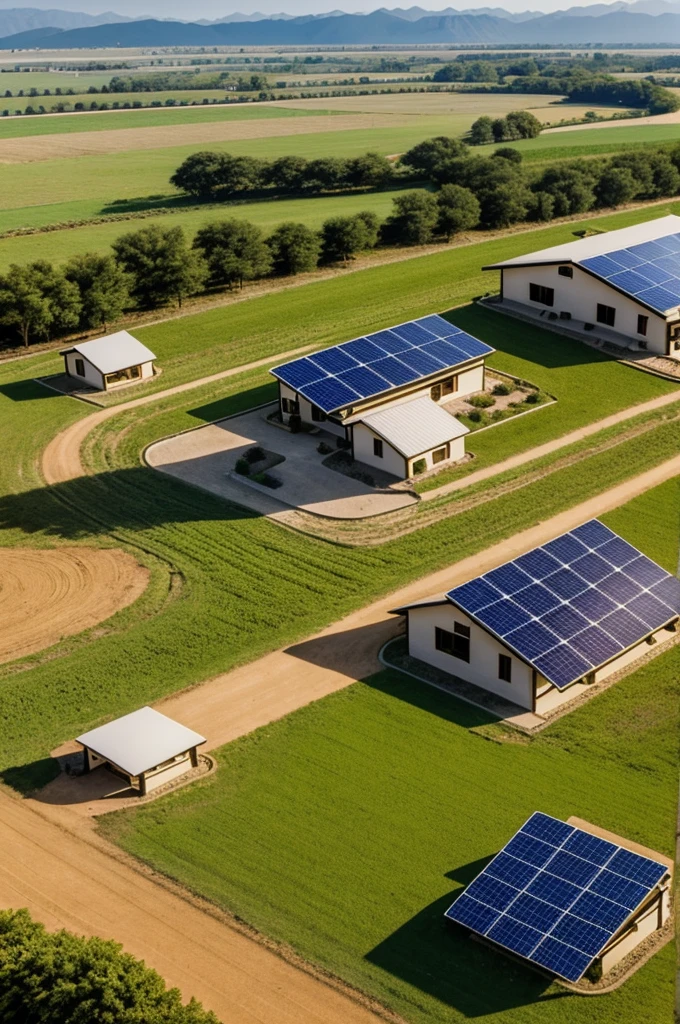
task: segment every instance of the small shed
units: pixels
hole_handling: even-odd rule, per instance
[[[68,376],[82,381],[84,385],[100,390],[106,390],[150,378],[155,374],[154,366],[155,354],[127,331],[120,331],[111,335],[81,343],[61,352],[65,362],[65,371]]]
[[[421,397],[384,407],[362,417],[353,425],[353,443],[354,457],[359,461],[385,470],[401,478],[407,478],[424,473],[435,466],[464,459],[465,453],[464,437],[469,429],[428,397]]]
[[[147,706],[79,736],[76,741],[84,747],[85,772],[89,772],[97,768],[104,767],[122,778],[142,796],[184,774],[198,765],[198,747],[207,742],[203,736]]]

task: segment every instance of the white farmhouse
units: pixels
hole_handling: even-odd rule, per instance
[[[513,258],[484,268],[500,270],[500,308],[544,314],[546,320],[571,321],[576,328],[599,332],[601,336],[625,347],[680,359],[680,217],[670,215],[629,227],[599,234]]]
[[[586,690],[587,685],[601,681],[643,656],[653,645],[673,638],[680,616],[680,581],[595,519],[440,596],[393,610],[406,617],[409,655],[538,714],[545,714]]]
[[[279,403],[283,423],[321,429],[341,439],[356,460],[403,479],[421,474],[435,466],[460,460],[465,455],[464,436],[469,430],[442,408],[453,399],[484,390],[485,357],[495,350],[436,314],[353,340],[289,362],[270,371],[279,383]]]
[[[100,390],[106,390],[150,378],[154,375],[155,354],[125,330],[108,336],[77,344],[61,353],[65,361],[65,371],[68,376],[82,381],[84,385]]]

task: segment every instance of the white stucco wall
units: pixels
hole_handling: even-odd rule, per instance
[[[627,931],[617,943],[601,956],[603,975],[609,971],[650,935],[660,928],[662,924],[659,918],[664,916],[660,911],[659,903],[655,902],[653,906],[635,920],[633,928]]]
[[[88,360],[74,352],[65,355],[65,360],[67,373],[77,380],[81,380],[90,386],[101,390],[105,389],[103,376]],[[83,377],[76,372],[76,359],[82,359],[85,373]]]
[[[182,759],[167,767],[145,775],[147,794],[157,788],[190,771],[192,766],[188,751],[182,758]]]
[[[407,475],[407,464],[403,456],[399,453],[386,441],[362,423],[357,423],[352,427],[354,454],[355,460],[380,469],[395,476],[400,479],[405,479]],[[374,455],[373,444],[375,438],[383,442],[383,458]]]
[[[154,365],[152,361],[150,361],[142,364],[141,363],[142,379],[148,379],[154,375]]]
[[[409,460],[409,465],[408,476],[414,476],[413,465],[424,458],[427,464],[425,472],[433,468],[439,469],[454,462],[460,461],[465,455],[465,436],[455,439],[449,442],[449,456],[447,460],[436,463],[433,460],[433,451],[438,449],[432,450]]]
[[[654,645],[650,644],[643,640],[600,669],[595,674],[595,682],[603,680],[647,654],[653,649]],[[661,629],[652,634],[652,639],[657,643],[662,643],[670,640],[678,634],[665,629]]]
[[[526,708],[532,709],[532,670],[489,634],[460,611],[449,604],[411,608],[408,613],[409,651],[410,655]],[[435,630],[437,626],[452,633],[455,621],[470,627],[470,663],[435,649]],[[499,654],[510,655],[512,663],[512,683],[505,682],[498,677],[498,666]]]
[[[629,337],[637,342],[646,341],[648,350],[663,354],[667,353],[666,320],[577,267],[573,266],[573,278],[559,276],[557,265],[522,267],[503,270],[503,298],[525,304],[534,309],[552,311],[558,314],[563,311],[571,313],[573,319],[595,324],[595,330],[599,326],[597,322],[597,303],[603,303],[616,309],[615,325],[609,329]],[[554,305],[549,307],[529,299],[530,283],[546,286],[554,289]],[[647,336],[643,336],[637,333],[637,314],[648,316]]]

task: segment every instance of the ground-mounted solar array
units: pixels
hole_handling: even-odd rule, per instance
[[[577,982],[632,913],[637,910],[667,873],[667,866],[540,812],[536,812],[446,912],[445,916],[568,981]]]
[[[580,265],[656,310],[663,313],[680,305],[680,233],[676,233],[578,261]]]
[[[560,690],[578,680],[680,615],[680,581],[598,521],[593,519],[570,532],[448,592],[447,598],[537,669]]]
[[[471,359],[487,355],[494,351],[491,347],[456,327],[440,316],[435,314],[370,334],[279,366],[272,370],[273,375],[325,412],[330,413],[342,408],[463,364]]]

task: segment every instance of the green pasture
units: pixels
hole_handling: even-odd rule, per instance
[[[155,225],[165,229],[182,226],[190,239],[203,226],[211,221],[232,218],[249,220],[268,234],[282,222],[292,220],[304,223],[314,229],[319,229],[326,219],[334,216],[351,215],[368,209],[382,221],[392,212],[392,202],[400,190],[378,192],[360,192],[304,198],[227,204],[217,207],[206,208],[200,205],[181,207],[176,212],[135,219],[114,221],[55,231],[14,236],[0,240],[0,273],[6,270],[11,263],[23,263],[38,259],[49,259],[56,264],[63,263],[75,254],[88,251],[109,252],[111,244],[122,234]]]
[[[0,139],[135,128],[160,127],[214,122],[268,119],[302,116],[332,116],[336,111],[320,111],[250,103],[237,104],[201,105],[203,94],[188,92],[177,93],[170,92],[154,94],[111,94],[107,96],[82,96],[66,97],[67,103],[83,102],[87,105],[91,102],[123,103],[141,100],[146,105],[156,100],[164,101],[169,97],[196,102],[196,107],[162,107],[147,109],[68,113],[56,115],[27,115],[23,117],[0,117]],[[4,101],[0,94],[0,109],[10,109],[11,114],[23,104],[36,108],[41,102],[47,109],[65,97],[46,97]],[[204,94],[224,101],[224,91]]]
[[[485,714],[395,672],[382,672],[217,750],[218,772],[213,778],[146,807],[101,817],[100,831],[146,862],[371,995],[413,1024],[458,1024],[473,1017],[506,1024],[671,1024],[674,998],[674,955],[669,945],[615,992],[592,1000],[570,994],[524,966],[445,927],[442,914],[453,899],[535,809],[564,818],[574,814],[672,856],[677,792],[678,680],[680,652],[674,648],[526,743],[487,742],[496,728]],[[656,527],[642,537],[644,550],[674,569],[678,546],[668,544],[668,522],[677,517],[677,485],[671,481],[602,518],[638,544],[641,519]]]
[[[558,160],[601,155],[653,145],[660,145],[680,141],[680,124],[643,124],[634,119],[616,127],[602,128],[588,128],[542,134],[536,138],[504,144],[520,150],[526,162],[549,162]],[[479,152],[485,154],[493,151],[494,146],[479,147]]]
[[[106,71],[51,72],[36,70],[28,71],[0,71],[0,100],[7,89],[15,95],[20,89],[27,93],[32,87],[42,91],[49,88],[52,92],[57,88],[64,90],[71,88],[76,92],[81,90],[86,92],[88,87],[93,86],[97,88],[107,85],[115,74],[127,74],[132,72],[110,70]],[[151,73],[154,69],[144,69],[144,74]],[[167,72],[166,68],[158,68],[158,72]]]

